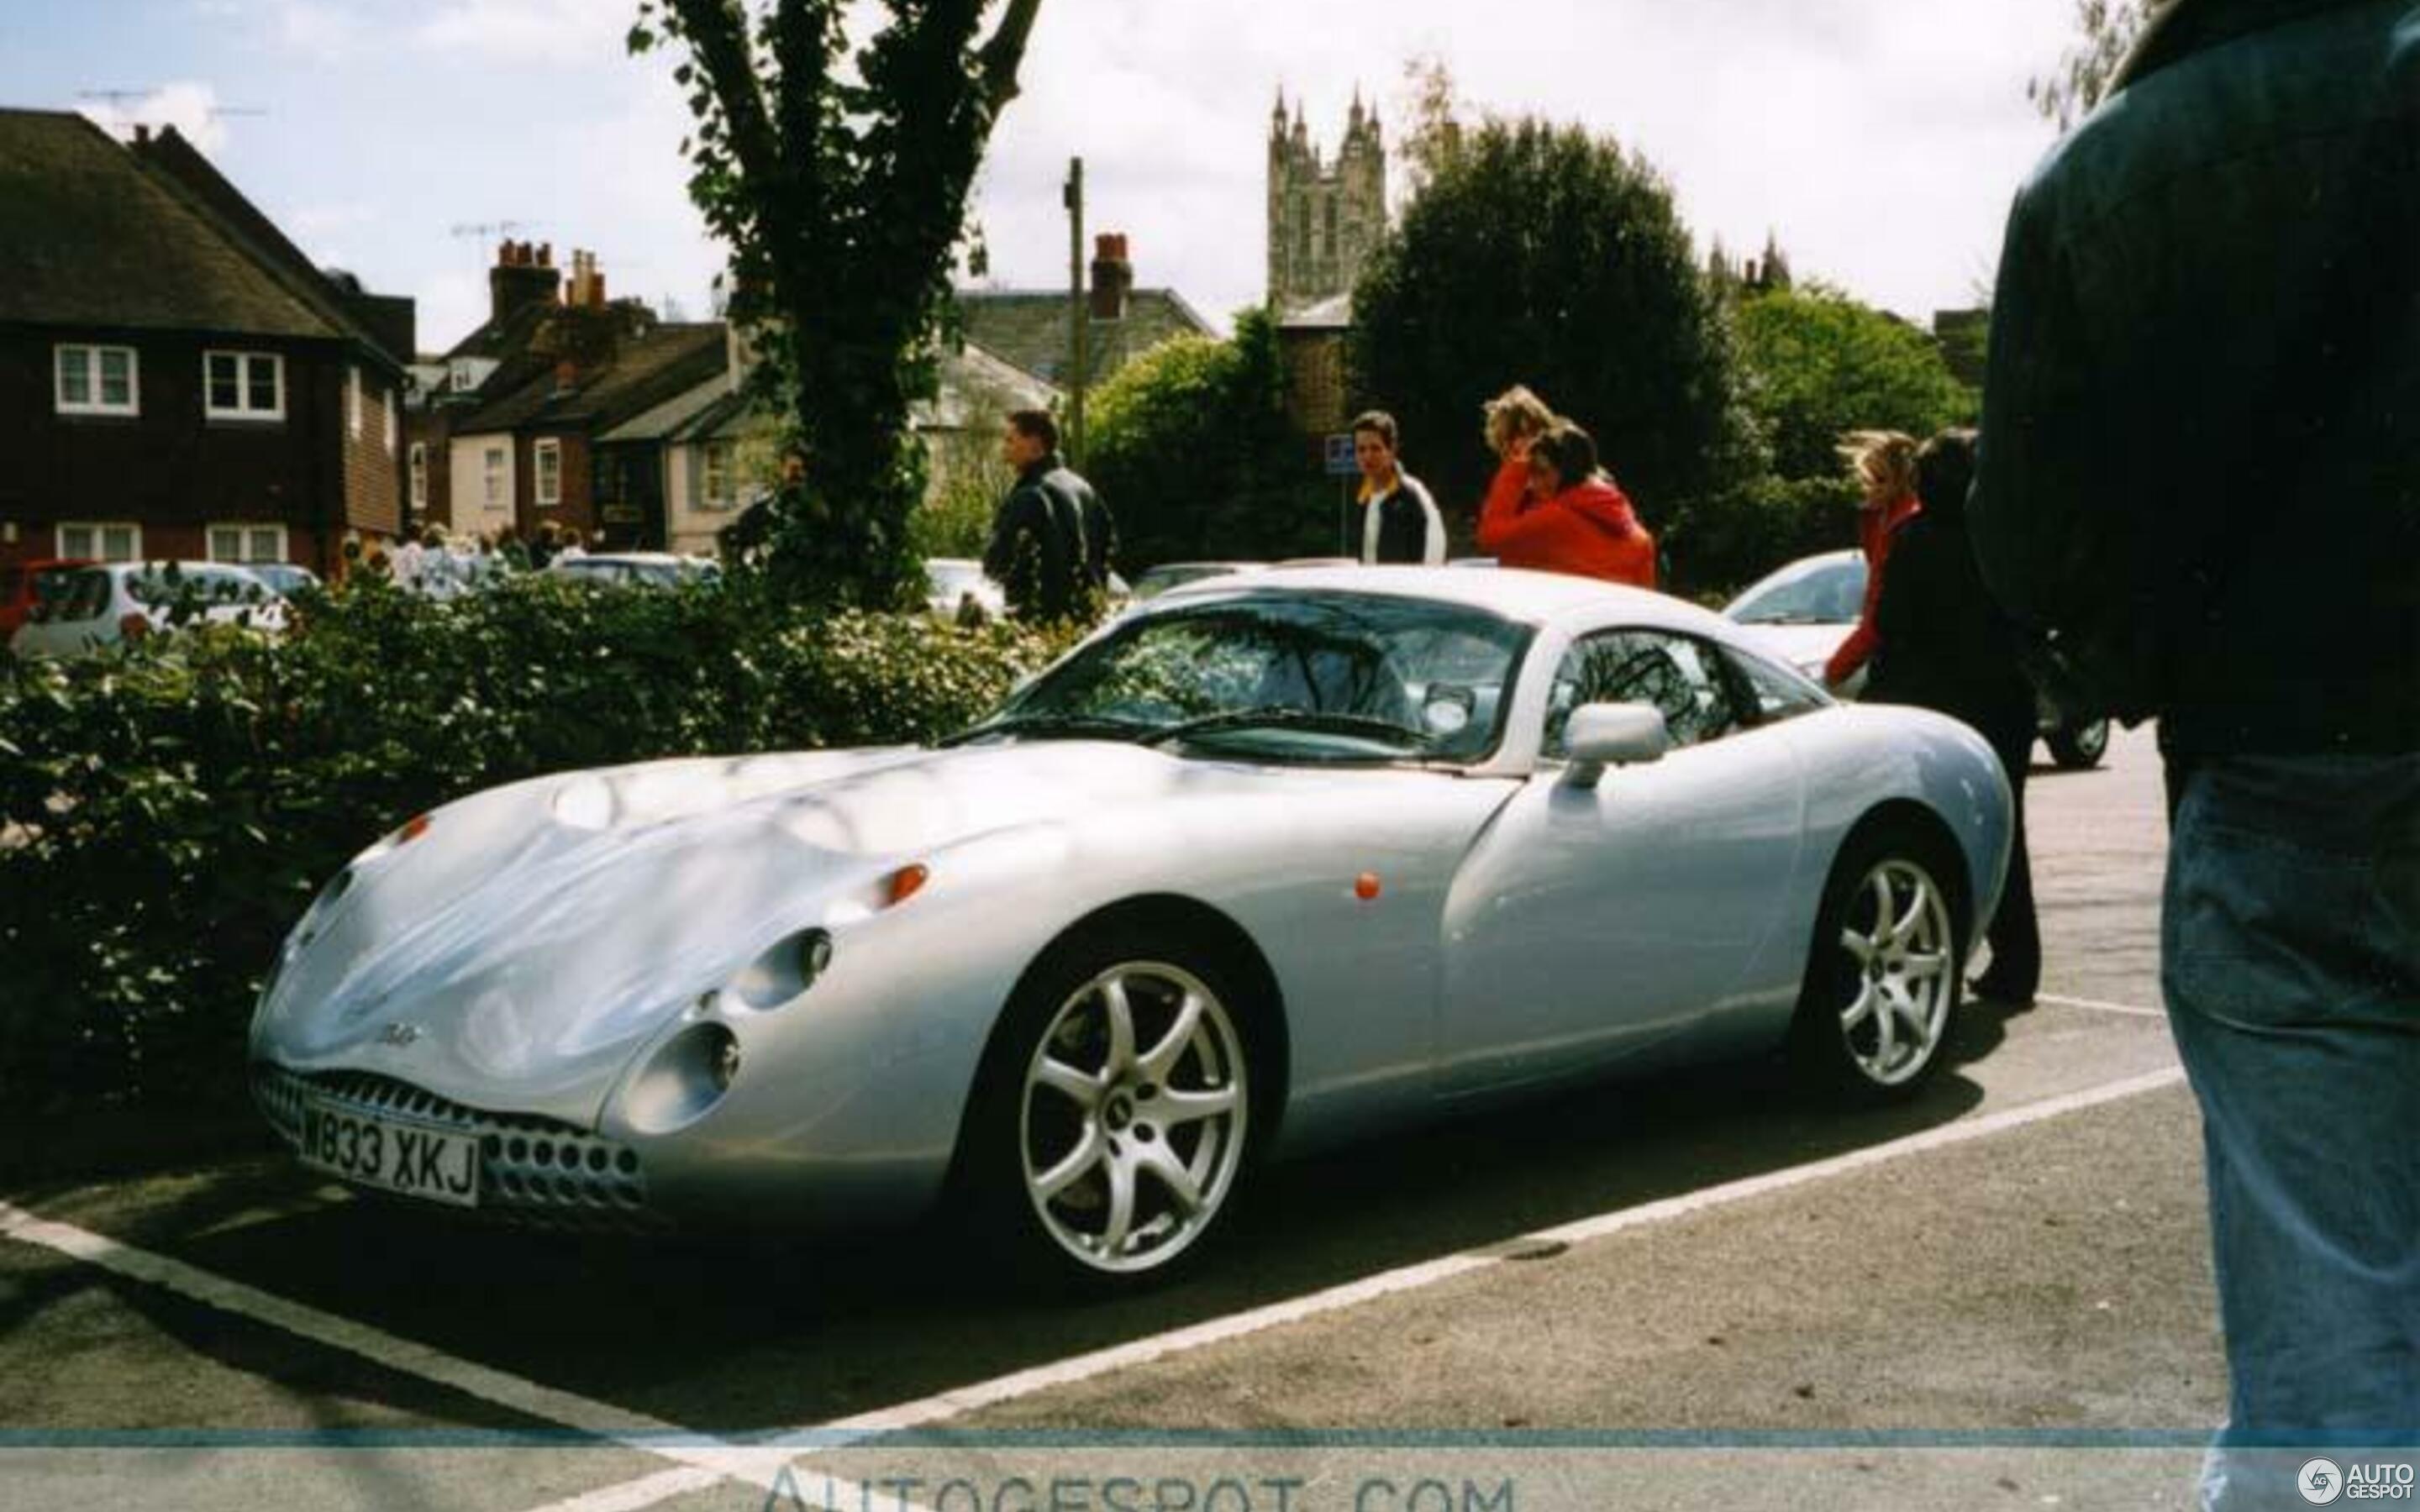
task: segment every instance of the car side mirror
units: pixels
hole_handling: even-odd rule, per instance
[[[1662,712],[1651,703],[1590,703],[1572,712],[1565,728],[1565,744],[1570,763],[1565,780],[1575,788],[1594,788],[1606,766],[1648,764],[1659,761],[1669,748],[1668,731]]]

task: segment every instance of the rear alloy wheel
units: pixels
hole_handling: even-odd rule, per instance
[[[2098,766],[2106,752],[2110,732],[2109,719],[2100,718],[2073,724],[2063,723],[2045,735],[2045,743],[2056,764],[2063,769],[2079,770]]]
[[[1243,1020],[1210,967],[1130,955],[1109,961],[1080,952],[1022,991],[997,1041],[969,1134],[983,1219],[1014,1234],[1020,1268],[1099,1289],[1156,1279],[1204,1242],[1230,1207],[1249,1152],[1253,1088]]]
[[[1959,1006],[1962,970],[1954,908],[1930,848],[1886,834],[1854,844],[1836,868],[1818,923],[1794,1032],[1797,1057],[1811,1078],[1856,1101],[1888,1101],[1910,1095],[1936,1070]]]

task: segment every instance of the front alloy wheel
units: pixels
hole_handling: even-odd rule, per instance
[[[1953,907],[1933,865],[1917,847],[1876,843],[1843,858],[1823,909],[1796,1027],[1801,1059],[1819,1079],[1861,1101],[1885,1100],[1909,1094],[1934,1070],[1959,1004],[1961,969]]]
[[[1017,1136],[1025,1194],[1044,1231],[1070,1259],[1111,1275],[1140,1273],[1169,1264],[1202,1237],[1218,1218],[1242,1162],[1249,1109],[1249,1072],[1236,1026],[1217,993],[1201,979],[1171,964],[1128,962],[1109,966],[1068,995],[1041,1033],[1025,1066]]]

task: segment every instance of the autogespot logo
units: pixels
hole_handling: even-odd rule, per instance
[[[2317,1504],[2324,1504],[2336,1501],[2344,1489],[2340,1469],[2333,1460],[2319,1458],[2304,1463],[2298,1474],[2296,1484],[2305,1501]]]

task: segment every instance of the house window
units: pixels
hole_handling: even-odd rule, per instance
[[[504,492],[506,476],[506,452],[502,446],[489,446],[483,452],[483,506],[490,511],[507,507]]]
[[[236,563],[280,563],[287,562],[287,527],[278,524],[239,522],[211,524],[207,532],[209,561]]]
[[[559,440],[550,439],[537,440],[534,447],[535,503],[540,506],[552,506],[561,503],[561,449]]]
[[[699,508],[714,510],[728,510],[736,503],[732,443],[727,441],[708,441],[704,446]]]
[[[424,511],[427,503],[427,448],[425,443],[413,442],[409,449],[409,486],[411,502],[415,512]]]
[[[62,522],[56,529],[57,554],[63,558],[127,562],[140,560],[142,546],[141,527],[131,523]]]
[[[136,415],[139,411],[136,353],[130,347],[61,345],[54,348],[54,403],[57,413]]]
[[[396,447],[399,440],[396,419],[396,403],[394,391],[390,389],[381,394],[381,422],[380,445],[391,451]]]
[[[274,353],[210,351],[205,353],[206,417],[217,419],[283,420],[285,416],[285,387],[282,357]]]
[[[348,369],[347,392],[347,421],[349,437],[358,440],[363,433],[363,387],[361,371],[357,365]]]

